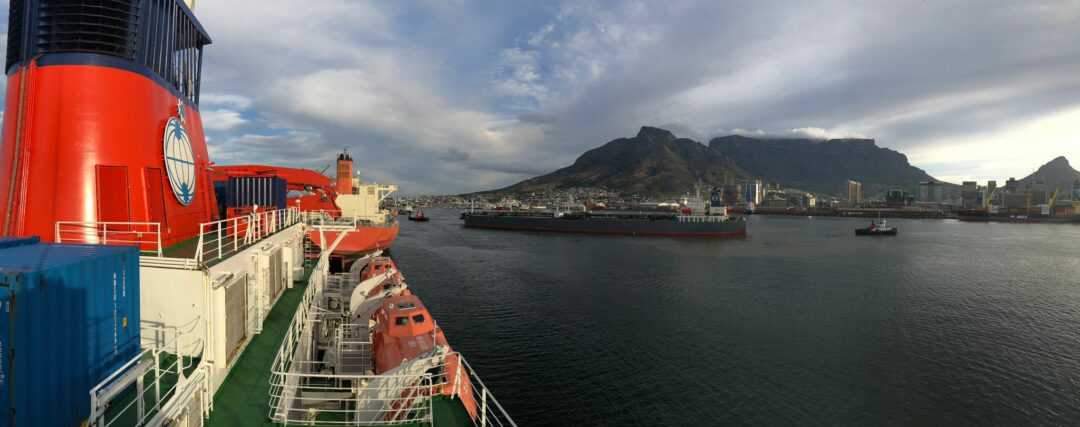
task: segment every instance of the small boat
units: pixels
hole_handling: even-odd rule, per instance
[[[430,220],[424,213],[421,209],[417,209],[414,213],[407,217],[409,220],[414,221],[425,222]]]
[[[886,220],[882,220],[880,224],[876,222],[872,222],[870,226],[865,228],[859,228],[854,231],[857,236],[894,236],[898,234],[898,229],[895,227],[889,227]]]

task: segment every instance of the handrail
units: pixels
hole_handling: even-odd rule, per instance
[[[447,347],[437,347],[427,356],[404,362],[399,368],[381,375],[345,374],[339,370],[324,374],[335,359],[338,367],[343,366],[341,357],[347,345],[356,345],[361,354],[368,341],[361,337],[346,337],[347,324],[342,324],[335,333],[338,357],[326,360],[309,360],[315,339],[314,324],[324,324],[324,316],[339,314],[319,306],[329,276],[325,275],[328,259],[325,251],[320,257],[306,290],[280,345],[271,368],[268,417],[277,423],[300,424],[386,425],[407,422],[429,422],[434,419],[435,408],[430,402],[437,394],[460,399],[478,426],[517,426],[506,411],[480,379],[474,370],[458,352],[446,352]]]
[[[199,235],[195,250],[194,259],[200,263],[211,260],[222,259],[268,236],[276,233],[301,221],[301,214],[298,208],[292,207],[284,209],[260,211],[245,215],[211,222],[201,223],[199,227]]]
[[[155,255],[160,258],[163,253],[161,233],[161,224],[157,222],[86,221],[57,221],[54,227],[55,231],[54,235],[56,243],[81,243],[111,245],[129,245],[138,246],[142,254]]]
[[[378,224],[388,224],[394,221],[395,217],[384,211],[376,214],[368,215],[356,215],[348,216],[341,210],[328,210],[323,209],[317,210],[303,211],[306,223],[318,226],[352,226],[361,225],[370,226]]]
[[[91,410],[89,425],[95,427],[108,427],[122,420],[125,424],[134,420],[133,425],[143,425],[156,416],[166,407],[186,407],[187,402],[175,403],[177,398],[189,400],[194,397],[192,387],[206,395],[209,389],[208,376],[204,372],[208,367],[204,364],[194,369],[188,377],[187,371],[193,367],[196,352],[201,353],[204,348],[202,339],[194,338],[185,344],[185,336],[193,332],[201,319],[197,317],[189,323],[191,331],[186,332],[175,326],[144,325],[140,327],[153,333],[154,339],[150,345],[95,386],[90,390]],[[126,394],[134,385],[135,399],[126,399]],[[114,401],[125,402],[120,408],[109,408]],[[165,334],[161,340],[157,340],[158,332]],[[172,331],[172,340],[166,337]]]
[[[733,218],[729,216],[715,215],[680,215],[676,217],[679,222],[696,223],[706,223],[725,222]]]

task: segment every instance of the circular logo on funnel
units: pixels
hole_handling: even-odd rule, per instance
[[[182,205],[187,206],[193,201],[195,193],[195,182],[196,178],[194,158],[190,140],[183,126],[182,106],[180,108],[180,116],[171,118],[167,122],[164,135],[164,156],[166,169],[173,193]]]

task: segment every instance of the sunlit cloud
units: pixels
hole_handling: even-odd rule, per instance
[[[822,139],[849,137],[873,138],[881,146],[907,153],[915,165],[947,180],[1023,175],[1056,156],[1067,155],[1080,164],[1076,135],[1069,125],[1080,120],[1080,3],[919,3],[827,1],[803,4],[787,2],[727,3],[701,0],[580,2],[381,2],[330,0],[296,4],[282,0],[200,1],[196,12],[215,41],[205,52],[201,111],[215,162],[276,163],[321,169],[344,147],[354,153],[362,178],[401,183],[403,192],[466,192],[499,187],[570,164],[578,155],[615,138],[633,135],[641,125],[664,126],[680,136],[702,140],[725,133]]]

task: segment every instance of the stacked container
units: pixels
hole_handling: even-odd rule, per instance
[[[234,208],[258,206],[262,210],[283,209],[287,207],[287,183],[285,179],[277,176],[232,176],[220,187],[216,187],[217,194],[220,204],[219,208],[222,213],[229,208]]]
[[[90,405],[89,390],[139,353],[139,328],[140,330],[138,249],[133,246],[112,246],[41,244],[37,238],[0,238],[0,384],[0,426],[77,426],[89,416]]]

